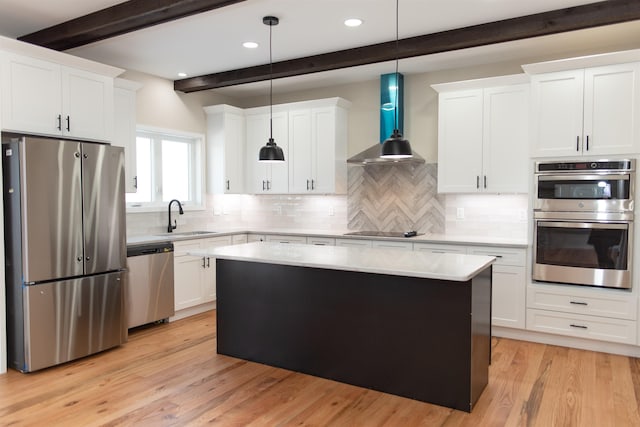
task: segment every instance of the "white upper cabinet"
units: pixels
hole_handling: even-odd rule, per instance
[[[438,193],[470,193],[480,191],[480,181],[482,173],[482,143],[483,133],[482,126],[483,104],[482,89],[442,93],[439,96],[438,125]]]
[[[294,109],[289,111],[289,193],[346,193],[346,176],[347,110],[341,106],[346,103],[337,99],[327,100],[340,105],[334,105]]]
[[[640,146],[640,137],[638,129],[638,119],[640,112],[640,63],[625,63],[580,69],[537,74],[532,76],[532,131],[533,145],[532,156],[537,157],[547,157],[593,155],[608,155],[638,153]]]
[[[244,110],[246,125],[246,154],[245,159],[246,192],[256,194],[278,194],[287,193],[300,194],[315,193],[319,194],[346,193],[347,169],[346,159],[347,149],[347,127],[349,102],[340,98],[330,98],[273,105],[273,136],[276,144],[284,150],[285,161],[269,163],[258,162],[259,149],[267,143],[270,133],[269,123],[270,113],[269,107],[257,107]]]
[[[439,92],[438,153],[438,193],[522,193],[528,190],[528,154],[529,84],[517,83],[527,80],[523,75],[444,84],[432,86]]]
[[[207,188],[209,192],[216,194],[241,194],[245,192],[244,174],[245,152],[245,123],[244,110],[227,105],[206,106],[207,122]]]
[[[498,193],[527,193],[529,173],[528,165],[529,151],[529,98],[530,89],[528,84],[520,84],[488,88],[484,89],[483,100],[484,104],[483,113],[483,153],[482,157],[483,171],[482,189],[487,192]]]
[[[138,83],[121,79],[116,79],[114,90],[114,131],[112,145],[124,147],[125,153],[125,192],[134,194],[137,190],[136,142],[136,91],[143,86]]]
[[[285,162],[258,162],[260,148],[268,142],[270,135],[270,115],[269,108],[245,109],[246,117],[246,179],[247,192],[255,194],[280,194],[288,192],[288,164],[290,160],[288,146],[288,111],[277,111],[273,113],[273,137],[276,143],[284,152]]]
[[[2,56],[2,85],[3,89],[2,104],[3,130],[102,141],[111,141],[113,133],[113,78],[87,71],[36,58],[5,52]]]

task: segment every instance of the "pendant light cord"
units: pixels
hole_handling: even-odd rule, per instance
[[[396,0],[396,54],[395,80],[396,92],[395,97],[394,120],[394,127],[395,129],[394,134],[399,133],[397,113],[398,105],[399,89],[400,89],[398,72],[399,52],[399,0]]]
[[[273,24],[269,24],[269,52],[270,74],[270,102],[269,100],[270,108],[270,142],[273,141],[273,95],[272,97],[273,91],[273,74],[272,51],[272,30]]]

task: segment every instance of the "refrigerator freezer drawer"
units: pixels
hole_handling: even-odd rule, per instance
[[[123,273],[117,272],[69,280],[24,287],[25,332],[24,339],[24,366],[14,366],[24,372],[34,371],[95,353],[121,344],[126,341],[127,333],[124,311]]]

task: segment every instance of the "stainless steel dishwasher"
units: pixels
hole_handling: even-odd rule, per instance
[[[156,243],[136,244],[127,246],[127,256],[128,272],[126,276],[126,307],[128,328],[130,328],[167,319],[174,314],[174,273],[173,244],[169,242],[160,242]]]

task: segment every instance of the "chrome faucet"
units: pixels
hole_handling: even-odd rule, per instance
[[[184,214],[183,208],[179,200],[175,199],[173,199],[169,202],[168,209],[168,232],[172,232],[173,230],[177,228],[177,220],[174,220],[173,224],[172,225],[171,216],[171,206],[175,201],[178,205],[179,209],[179,213],[180,215]]]

